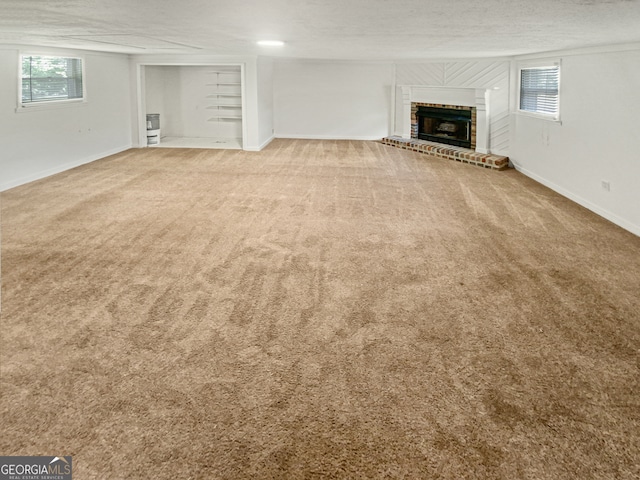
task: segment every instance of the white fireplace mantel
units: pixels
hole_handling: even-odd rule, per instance
[[[400,85],[402,96],[402,138],[411,139],[411,103],[427,103],[476,107],[476,151],[480,153],[490,153],[489,144],[489,100],[490,90],[483,89],[448,87],[436,87],[413,85]]]

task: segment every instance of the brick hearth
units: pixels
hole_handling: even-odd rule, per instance
[[[482,154],[469,149],[412,138],[413,139],[406,139],[399,136],[390,136],[382,139],[382,143],[388,145],[434,156],[491,169],[500,170],[508,168],[508,157],[490,154]]]

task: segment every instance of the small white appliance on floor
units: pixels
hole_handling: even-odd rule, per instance
[[[156,145],[160,144],[161,133],[160,126],[159,114],[146,114],[147,138],[147,145]]]

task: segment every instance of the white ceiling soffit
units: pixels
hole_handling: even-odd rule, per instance
[[[592,46],[640,43],[640,0],[232,0],[0,0],[0,44],[40,45],[137,54],[191,52],[224,55],[263,55],[294,58],[383,60],[499,57]],[[258,47],[256,40],[283,40],[284,47]]]
[[[142,35],[130,34],[105,34],[101,35],[69,35],[64,37],[73,40],[78,40],[86,42],[118,46],[138,49],[142,51],[147,50],[170,50],[199,49],[201,48],[185,44]]]

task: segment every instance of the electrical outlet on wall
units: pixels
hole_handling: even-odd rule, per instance
[[[548,146],[549,146],[550,142],[549,128],[547,124],[543,124],[542,135],[542,139],[543,145]]]

